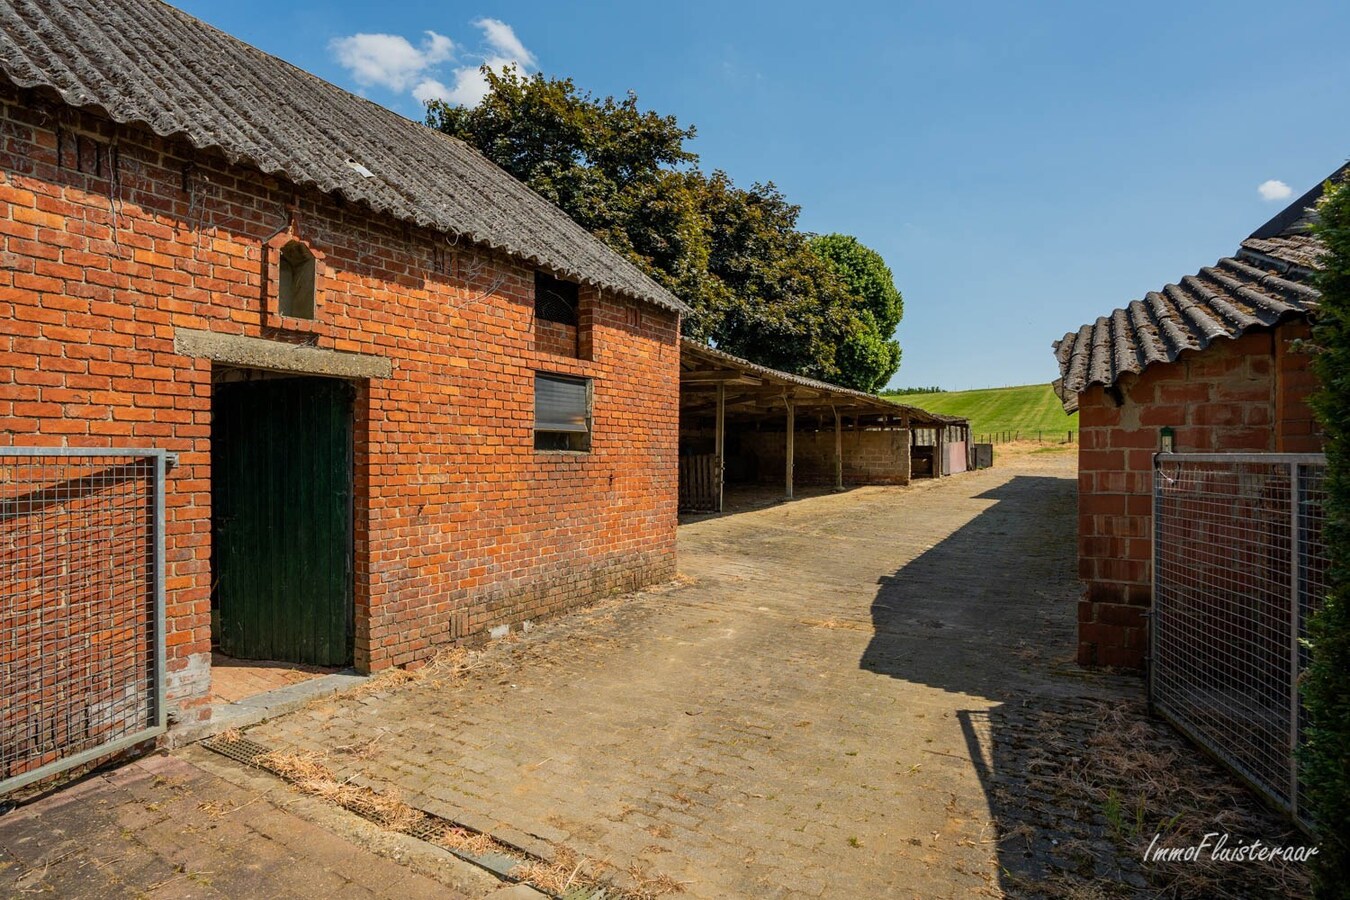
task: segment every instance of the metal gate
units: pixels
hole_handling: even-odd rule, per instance
[[[168,455],[158,450],[98,450],[0,447],[0,794],[153,738],[164,731],[164,477]]]
[[[1234,454],[1158,454],[1155,465],[1153,573],[1153,603],[1149,673],[1150,698],[1157,711],[1274,802],[1299,818],[1301,809],[1295,751],[1301,742],[1302,715],[1297,678],[1308,662],[1302,643],[1310,616],[1319,607],[1327,587],[1328,558],[1322,535],[1325,463],[1322,455]]]

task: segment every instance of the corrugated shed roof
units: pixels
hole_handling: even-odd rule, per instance
[[[681,312],[688,307],[560,211],[465,144],[354,95],[244,43],[157,0],[0,0],[0,71],[19,87],[51,90],[70,106],[95,109],[119,123],[146,127],[161,137],[180,137],[199,149],[220,151],[230,161],[347,198],[408,222],[456,234],[564,276]]]
[[[945,424],[967,424],[967,419],[937,414],[917,407],[895,403],[879,396],[767,367],[685,338],[681,342],[682,356],[755,374],[769,381],[789,385],[796,385],[820,392],[856,407],[862,407],[879,414],[892,414],[909,413],[912,420],[924,425]]]
[[[1139,373],[1152,364],[1174,362],[1184,350],[1201,350],[1217,339],[1236,338],[1254,326],[1268,326],[1315,309],[1319,294],[1307,285],[1258,268],[1234,258],[1225,258],[1176,284],[1171,284],[1068,334],[1053,344],[1062,375],[1054,386],[1068,409],[1076,408],[1077,394],[1093,385],[1112,385],[1125,373]]]

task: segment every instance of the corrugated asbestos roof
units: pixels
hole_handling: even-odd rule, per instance
[[[1055,388],[1068,409],[1076,408],[1077,394],[1093,385],[1112,385],[1125,373],[1141,373],[1149,364],[1174,362],[1184,350],[1201,350],[1217,339],[1235,339],[1254,326],[1268,326],[1315,309],[1319,294],[1312,288],[1265,271],[1235,258],[1225,258],[1176,284],[1170,284],[1067,335],[1053,344],[1062,375]]]
[[[734,369],[757,375],[769,382],[789,386],[793,385],[820,392],[828,398],[836,398],[840,404],[847,404],[850,409],[861,409],[873,413],[888,415],[909,414],[912,421],[925,425],[950,424],[967,424],[967,419],[937,414],[917,407],[895,403],[876,395],[832,384],[760,365],[684,337],[681,343],[681,351],[683,359],[716,368]]]
[[[1078,394],[1092,385],[1113,385],[1124,373],[1141,373],[1150,364],[1175,362],[1184,350],[1202,350],[1216,339],[1235,339],[1252,327],[1267,326],[1315,311],[1320,294],[1308,283],[1324,246],[1308,232],[1312,205],[1320,194],[1320,184],[1244,241],[1235,258],[1225,258],[1176,284],[1171,284],[1070,333],[1053,345],[1062,376],[1053,385],[1069,413],[1077,409]],[[1343,166],[1331,178],[1342,177],[1347,170]]]
[[[19,87],[53,90],[69,106],[99,110],[116,122],[147,127],[161,137],[180,137],[201,150],[218,150],[230,161],[347,198],[408,222],[454,234],[579,281],[684,313],[688,307],[557,209],[465,144],[354,95],[244,43],[157,0],[0,0],[0,71]]]

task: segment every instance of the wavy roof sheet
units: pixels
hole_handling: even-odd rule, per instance
[[[1244,240],[1235,258],[1225,258],[1198,272],[1079,328],[1052,344],[1062,373],[1053,385],[1067,411],[1077,410],[1078,393],[1094,385],[1112,386],[1124,373],[1142,373],[1150,364],[1175,362],[1185,350],[1202,350],[1218,339],[1235,339],[1253,327],[1268,326],[1316,311],[1319,294],[1309,283],[1325,246],[1308,231],[1316,216],[1314,206],[1323,189],[1320,183]],[[1350,165],[1333,172],[1329,180],[1350,177]]]
[[[556,208],[465,144],[354,95],[259,50],[157,0],[0,0],[0,72],[19,87],[49,90],[70,106],[97,110],[119,123],[146,127],[161,137],[182,138],[199,149],[219,151],[230,161],[347,198],[410,223],[455,234],[573,279],[683,313],[687,306]]]
[[[1280,272],[1305,277],[1318,267],[1325,247],[1319,240],[1307,234],[1298,234],[1266,238],[1252,237],[1243,242],[1239,255],[1263,267],[1270,265]]]
[[[897,403],[876,395],[767,367],[699,343],[687,338],[682,338],[681,345],[682,362],[689,368],[719,369],[724,368],[741,371],[761,377],[769,384],[787,387],[797,386],[819,393],[827,404],[833,402],[850,410],[884,415],[909,414],[912,422],[922,425],[967,424],[966,418],[938,414],[916,407]]]
[[[1319,295],[1313,288],[1265,271],[1234,258],[1226,258],[1175,284],[1170,284],[1067,335],[1053,344],[1062,374],[1055,388],[1068,409],[1076,408],[1077,394],[1093,385],[1113,385],[1124,373],[1140,373],[1151,364],[1175,362],[1184,350],[1202,350],[1218,339],[1235,339],[1254,326],[1268,326],[1315,309]]]

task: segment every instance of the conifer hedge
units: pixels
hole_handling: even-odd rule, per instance
[[[1316,279],[1322,296],[1314,333],[1317,352],[1314,365],[1322,386],[1312,401],[1326,437],[1328,499],[1326,533],[1331,562],[1331,589],[1320,612],[1309,622],[1311,662],[1302,679],[1303,699],[1310,719],[1299,761],[1308,809],[1317,826],[1319,851],[1315,861],[1315,898],[1350,898],[1350,183],[1328,184],[1318,207],[1320,221],[1316,230],[1328,250]]]

